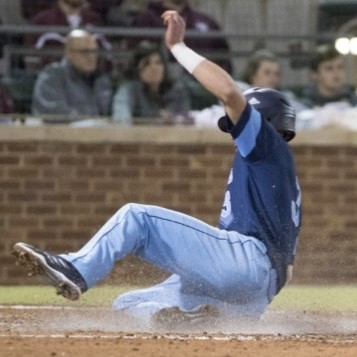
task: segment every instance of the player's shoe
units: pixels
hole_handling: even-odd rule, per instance
[[[44,251],[25,243],[16,243],[13,248],[13,254],[16,258],[16,264],[23,266],[27,269],[30,276],[39,274],[44,276],[56,289],[58,295],[61,295],[70,300],[78,300],[82,292],[87,291],[87,286],[85,281],[81,275],[73,265],[58,255],[52,255]]]
[[[192,310],[182,310],[176,306],[174,307],[164,308],[155,313],[152,317],[152,321],[154,326],[160,328],[178,329],[204,327],[208,325],[211,325],[217,322],[220,314],[218,309],[211,305],[207,304],[200,305]]]

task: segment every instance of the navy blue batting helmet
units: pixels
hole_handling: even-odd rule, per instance
[[[268,88],[260,88],[257,87],[246,90],[244,94],[247,100],[256,110],[260,112],[263,118],[271,122],[275,128],[283,137],[287,142],[291,140],[295,137],[295,120],[296,116],[294,108],[291,105],[287,97],[282,92]]]
[[[262,117],[272,123],[275,128],[287,142],[291,140],[295,137],[295,121],[296,115],[294,109],[285,95],[279,91],[273,89],[254,87],[245,91],[244,94],[247,100],[257,111],[261,113]],[[228,131],[225,122],[221,120],[217,123],[222,131]]]

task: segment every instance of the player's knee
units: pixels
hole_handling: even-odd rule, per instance
[[[127,203],[119,209],[118,213],[124,214],[129,213],[135,214],[141,212],[143,212],[144,208],[143,210],[144,205],[136,203]]]

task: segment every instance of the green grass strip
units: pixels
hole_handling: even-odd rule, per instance
[[[281,290],[281,291],[274,299],[270,307],[271,309],[314,310],[328,310],[351,311],[357,311],[357,285],[325,286],[307,286],[289,285]]]
[[[268,309],[289,310],[304,310],[357,311],[357,286],[305,286],[291,285],[284,288],[273,301]],[[119,295],[127,291],[139,288],[134,286],[108,286],[104,285],[91,289],[81,297],[80,301],[75,302],[71,302],[55,294],[54,288],[47,286],[0,286],[0,305],[48,305],[93,306],[110,307],[114,299]]]

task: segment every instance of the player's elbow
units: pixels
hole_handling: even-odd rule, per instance
[[[226,86],[222,94],[221,98],[220,98],[227,108],[228,107],[233,107],[235,106],[242,101],[242,95],[237,87],[237,86],[232,83],[230,86]]]

